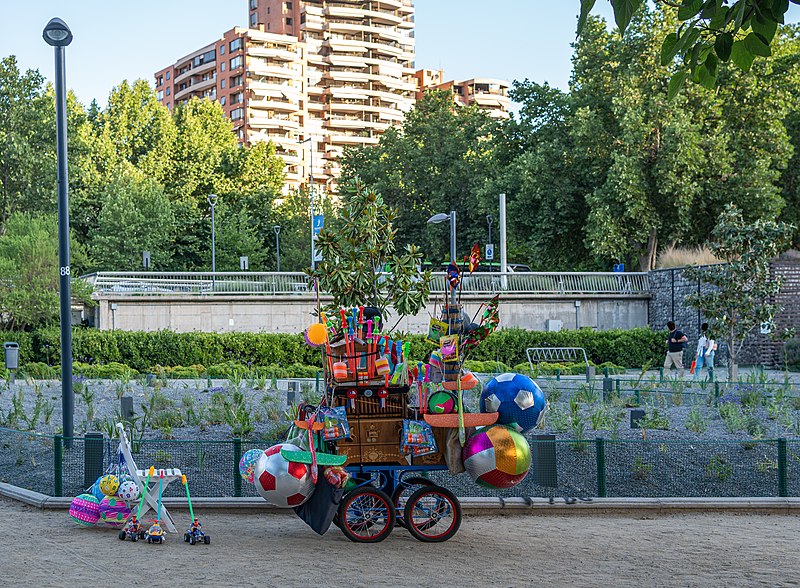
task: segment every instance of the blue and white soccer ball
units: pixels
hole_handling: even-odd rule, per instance
[[[527,433],[536,427],[544,416],[547,403],[544,394],[537,384],[529,377],[521,374],[511,373],[504,373],[493,378],[485,385],[480,397],[480,412],[499,412],[497,423],[513,426],[519,433]]]

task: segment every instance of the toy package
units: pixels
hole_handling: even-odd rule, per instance
[[[416,457],[436,453],[438,449],[431,427],[427,422],[414,420],[404,419],[401,442],[402,450],[402,454],[410,454]]]
[[[321,407],[319,411],[319,415],[324,425],[322,433],[324,441],[330,441],[346,439],[350,437],[350,430],[347,419],[346,410],[344,406],[338,407]]]

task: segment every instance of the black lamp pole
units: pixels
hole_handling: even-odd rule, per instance
[[[71,31],[64,21],[58,18],[52,18],[43,31],[43,39],[54,48],[55,55],[56,125],[57,151],[58,223],[61,357],[62,395],[62,417],[64,444],[68,449],[72,445],[74,414],[74,396],[72,378],[72,342],[71,321],[69,215],[68,192],[67,137],[65,68],[65,47],[69,45],[73,38]]]

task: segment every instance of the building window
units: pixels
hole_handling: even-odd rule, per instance
[[[171,103],[168,102],[166,105],[169,110],[171,110],[171,106],[172,107]]]
[[[166,90],[166,94],[168,97],[171,93],[171,87],[167,87]]]
[[[226,102],[226,97],[224,96],[223,95],[220,99],[220,104],[224,106],[225,106]]]
[[[220,63],[220,69],[221,71],[225,71],[226,69],[226,64],[224,61]]]
[[[286,25],[291,26],[293,23],[293,19],[288,17],[284,20],[286,20]]]
[[[250,10],[255,10],[257,7],[257,0],[250,0],[249,4],[250,8]]]
[[[230,69],[233,70],[242,66],[243,64],[243,58],[242,56],[238,56],[230,60]]]
[[[157,93],[157,98],[158,100],[162,100],[164,96],[164,92],[161,90],[160,89]]]
[[[233,110],[232,110],[230,115],[232,120],[239,120],[243,118],[244,116],[244,109],[242,108],[237,108]]]
[[[163,76],[159,76],[158,79],[157,85],[160,86],[163,84]]]
[[[225,79],[221,79],[220,84],[221,84],[221,88],[225,88],[226,86],[226,81]]]
[[[242,48],[243,44],[243,42],[241,38],[237,38],[230,42],[229,46],[230,52],[233,52],[238,50]]]
[[[243,101],[243,95],[242,91],[237,93],[231,94],[231,104],[235,104],[242,103]]]
[[[270,12],[270,6],[267,6],[267,13],[269,16]]]
[[[242,75],[237,75],[230,78],[231,86],[231,88],[238,86],[242,84],[243,79]]]
[[[293,6],[293,2],[289,1],[285,3],[285,8],[288,10],[292,10]],[[287,23],[290,24],[292,23]]]
[[[269,22],[267,24],[267,30],[270,30],[271,26]]]
[[[167,71],[166,74],[166,80],[170,80],[171,75],[170,71]]]
[[[250,28],[255,28],[257,23],[257,17],[256,13],[251,13],[250,18]]]

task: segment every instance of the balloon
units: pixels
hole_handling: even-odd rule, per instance
[[[313,347],[317,347],[325,343],[328,339],[327,327],[321,323],[314,323],[305,331],[305,339],[307,344]]]
[[[472,479],[481,486],[498,489],[510,488],[520,483],[526,476],[531,465],[530,447],[525,437],[508,427],[501,425],[495,425],[476,433],[468,439],[462,451],[465,469]]]

